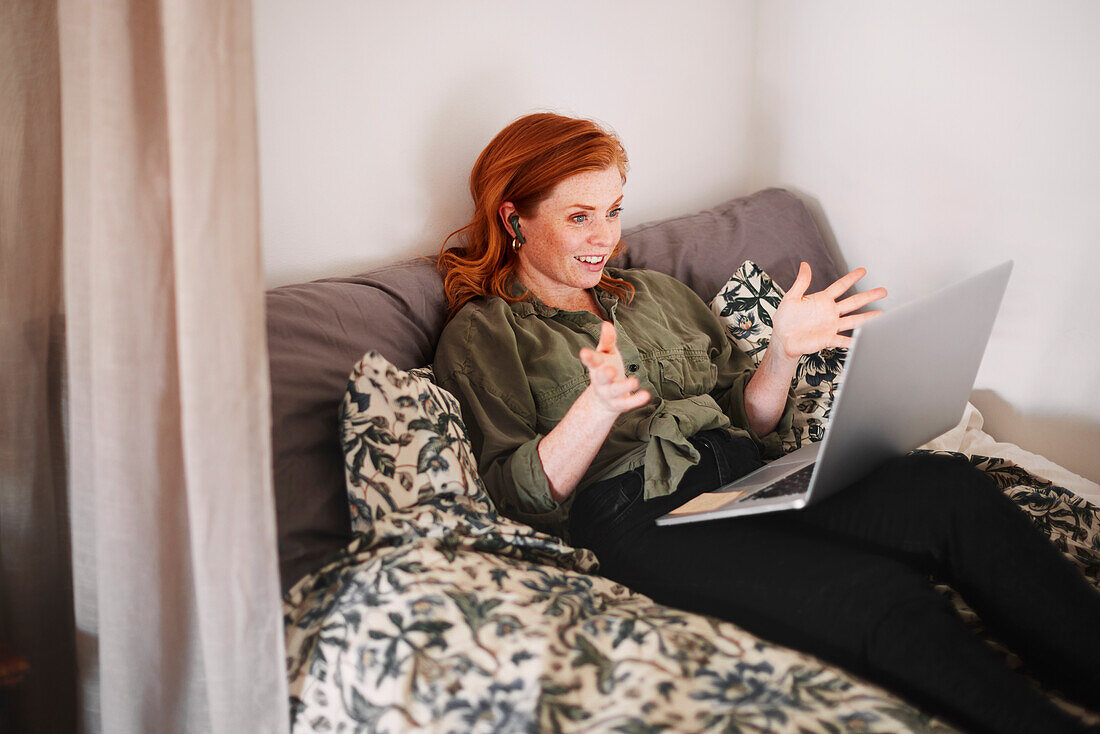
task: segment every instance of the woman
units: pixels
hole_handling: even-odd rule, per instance
[[[698,495],[746,473],[780,452],[777,433],[790,427],[788,389],[799,355],[850,343],[842,334],[876,315],[852,313],[886,294],[881,288],[837,301],[865,272],[857,269],[819,293],[807,294],[811,272],[805,262],[775,315],[772,340],[758,369],[728,339],[708,308],[686,286],[660,273],[605,268],[619,246],[621,204],[628,159],[617,138],[591,122],[544,113],[522,117],[504,129],[481,154],[470,176],[475,218],[461,231],[465,246],[442,251],[440,261],[452,316],[442,335],[434,364],[438,381],[458,396],[488,490],[503,513],[594,550],[605,575],[671,606],[727,619],[767,639],[805,650],[891,688],[922,707],[976,731],[1075,731],[1081,727],[1008,669],[967,629],[928,581],[929,573],[952,584],[1034,670],[1088,707],[1100,709],[1100,597],[987,479],[964,461],[940,457],[906,457],[889,463],[848,490],[805,510],[661,528],[653,520]]]

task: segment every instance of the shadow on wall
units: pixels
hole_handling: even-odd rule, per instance
[[[1100,453],[1096,450],[1100,445],[1100,423],[1070,416],[1037,415],[1022,413],[992,390],[975,390],[970,397],[971,401],[982,414],[985,422],[984,430],[999,441],[1016,444],[1027,451],[1039,454],[1092,481],[1100,483]]]
[[[1100,453],[1096,450],[1100,445],[1100,423],[1071,416],[1039,415],[1022,413],[992,390],[975,390],[970,399],[984,417],[984,430],[999,441],[1016,444],[1028,452],[1039,454],[1092,481],[1100,483]],[[820,232],[839,272],[847,272],[849,268],[838,246],[836,237],[818,199],[794,187],[785,186],[806,205]],[[879,305],[886,305],[885,299]]]
[[[784,184],[783,188],[789,191],[805,204],[826,245],[827,250],[839,273],[845,273],[849,271],[849,267],[838,245],[836,237],[830,225],[827,217],[818,199],[795,187]]]
[[[825,244],[827,252],[835,264],[837,272],[843,274],[851,270],[839,247],[837,239],[826,214],[818,199],[793,186],[785,185],[783,187],[797,197],[807,208]],[[878,309],[889,304],[889,296],[887,298],[859,309],[855,313]],[[847,291],[846,296],[859,291],[862,284],[858,284]]]

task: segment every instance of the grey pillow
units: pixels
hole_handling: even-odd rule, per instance
[[[417,259],[350,277],[329,279],[272,289],[266,295],[273,423],[274,478],[281,578],[285,590],[350,540],[351,532],[339,435],[339,406],[352,368],[365,352],[374,349],[401,370],[430,364],[446,312],[441,281],[432,261]],[[615,264],[621,267],[644,267],[669,273],[691,287],[708,302],[744,260],[753,260],[785,288],[793,282],[800,259],[810,262],[816,289],[837,278],[836,269],[804,204],[786,190],[768,189],[694,214],[640,225],[623,232],[626,248]]]
[[[820,290],[838,278],[837,269],[809,212],[802,202],[786,190],[773,188],[728,201],[697,213],[636,226],[623,233],[625,252],[613,263],[622,267],[646,268],[665,272],[690,286],[704,302],[709,302],[745,260],[752,260],[786,290],[794,282],[800,261],[809,262],[813,275],[811,291]]]
[[[442,283],[432,261],[415,260],[355,276],[280,287],[267,292],[266,299],[272,404],[273,463],[280,569],[284,590],[350,540],[351,535],[338,427],[339,407],[352,367],[368,349],[375,349],[400,368],[407,369],[429,363],[444,320]]]

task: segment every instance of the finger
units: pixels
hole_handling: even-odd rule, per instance
[[[603,386],[611,383],[616,379],[617,375],[616,371],[613,367],[607,366],[602,366],[589,369],[591,381],[598,386]]]
[[[786,294],[795,300],[801,299],[805,294],[812,280],[812,274],[809,264],[801,261],[796,279]]]
[[[616,407],[622,412],[644,406],[650,401],[650,393],[645,390],[638,390],[640,391],[616,400]]]
[[[612,353],[616,350],[617,338],[617,333],[614,326],[610,322],[604,321],[601,325],[601,332],[599,341],[597,345],[597,351],[606,354]]]
[[[645,405],[650,401],[651,397],[650,393],[646,390],[620,395],[609,395],[607,388],[605,388],[596,392],[600,400],[610,408],[619,413],[625,412]]]
[[[887,293],[885,288],[880,287],[861,293],[855,294],[837,303],[841,313],[848,313],[859,309],[874,301],[876,301],[886,297]]]
[[[594,350],[589,348],[586,353],[582,358],[582,362],[591,369],[595,369],[610,364],[611,356]]]
[[[602,395],[607,398],[618,398],[633,393],[638,387],[640,382],[635,378],[627,378],[622,380],[612,382],[607,385],[602,387]]]
[[[849,348],[854,340],[850,337],[843,336],[838,334],[833,341],[832,346],[836,348]]]
[[[875,318],[882,314],[882,311],[873,311],[844,317],[838,320],[837,331],[850,331]]]
[[[601,385],[606,384],[609,380],[614,378],[614,369],[597,362],[593,363],[585,363],[589,373],[590,382],[595,385]],[[608,377],[607,370],[611,370],[611,377]]]
[[[605,363],[606,356],[597,352],[590,348],[582,348],[579,353],[580,359],[585,366],[591,369],[597,368]]]
[[[839,297],[866,275],[866,269],[861,267],[854,270],[842,277],[826,288],[823,292],[835,301]]]

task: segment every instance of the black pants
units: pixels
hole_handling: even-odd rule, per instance
[[[959,458],[913,454],[890,462],[845,491],[806,509],[663,527],[653,521],[671,509],[761,465],[754,443],[712,430],[691,439],[703,456],[671,496],[643,500],[641,468],[583,489],[570,512],[572,542],[595,551],[604,575],[667,605],[728,620],[768,640],[806,651],[894,691],[928,712],[940,715],[970,731],[1031,732],[1077,731],[1080,724],[1054,706],[967,629],[943,596],[933,590],[930,577],[953,585],[1001,641],[1010,646],[1041,679],[1092,709],[1100,711],[1100,596],[987,477]]]

